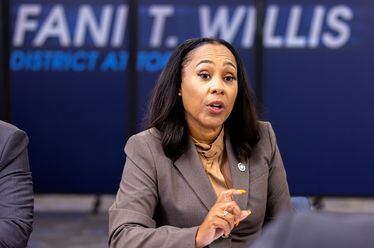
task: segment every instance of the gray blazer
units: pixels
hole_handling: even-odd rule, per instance
[[[195,247],[195,238],[198,227],[203,221],[209,210],[214,204],[217,198],[208,178],[200,162],[195,146],[190,139],[188,150],[173,163],[163,152],[159,132],[155,129],[149,129],[131,137],[126,144],[125,151],[127,157],[122,178],[115,202],[109,210],[109,243],[110,247],[146,248],[150,247],[165,248],[190,248]],[[226,136],[225,143],[234,188],[247,190],[247,194],[237,197],[236,201],[241,209],[251,209],[252,214],[232,230],[231,237],[226,239],[220,238],[212,243],[209,247],[248,247],[261,232],[264,222],[277,216],[282,210],[291,210],[290,196],[284,168],[271,125],[267,122],[260,122],[260,128],[261,138],[255,149],[250,161],[238,161],[234,154],[230,141]],[[238,162],[243,162],[246,166],[245,172],[238,169]]]
[[[13,248],[17,248],[26,247],[28,239],[32,231],[33,215],[33,187],[31,173],[30,173],[27,150],[28,139],[26,133],[7,123],[0,121],[0,247]]]

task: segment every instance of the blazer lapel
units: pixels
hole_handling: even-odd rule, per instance
[[[178,158],[174,163],[175,166],[180,172],[190,186],[207,209],[209,210],[215,203],[217,198],[213,188],[204,170],[200,160],[197,153],[195,146],[190,137],[187,151]]]
[[[247,209],[248,196],[249,190],[249,162],[244,161],[242,162],[245,166],[245,170],[241,171],[238,166],[239,162],[236,157],[232,147],[228,136],[226,136],[225,143],[226,150],[231,173],[233,188],[238,189],[244,189],[248,192],[239,196],[236,196],[235,199],[238,205],[242,210]]]

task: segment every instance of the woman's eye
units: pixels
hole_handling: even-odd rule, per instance
[[[198,74],[200,78],[201,77],[203,79],[210,79],[210,77],[209,73],[205,72],[202,72]]]
[[[227,81],[231,82],[235,80],[236,78],[230,75],[224,77],[225,81]]]

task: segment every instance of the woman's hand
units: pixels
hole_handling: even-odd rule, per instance
[[[237,204],[233,199],[232,195],[240,195],[246,192],[245,190],[230,189],[222,192],[218,197],[216,202],[210,210],[205,218],[203,222],[199,227],[195,240],[196,247],[198,248],[206,246],[213,242],[215,240],[222,236],[229,236],[233,228],[237,225],[251,213],[250,210],[241,210]]]

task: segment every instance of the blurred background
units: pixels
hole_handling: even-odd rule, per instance
[[[123,147],[128,137],[143,129],[142,120],[150,92],[172,49],[186,39],[196,37],[219,37],[232,43],[238,50],[245,64],[250,81],[258,99],[262,118],[272,123],[286,168],[291,195],[308,197],[315,211],[356,212],[374,212],[374,166],[373,162],[374,118],[374,31],[373,2],[368,0],[293,1],[247,0],[174,1],[168,0],[108,0],[104,1],[86,0],[0,0],[0,119],[11,123],[26,131],[30,137],[29,153],[35,193],[35,218],[34,231],[29,243],[30,247],[107,247],[107,209],[113,201],[122,174],[124,159]]]

